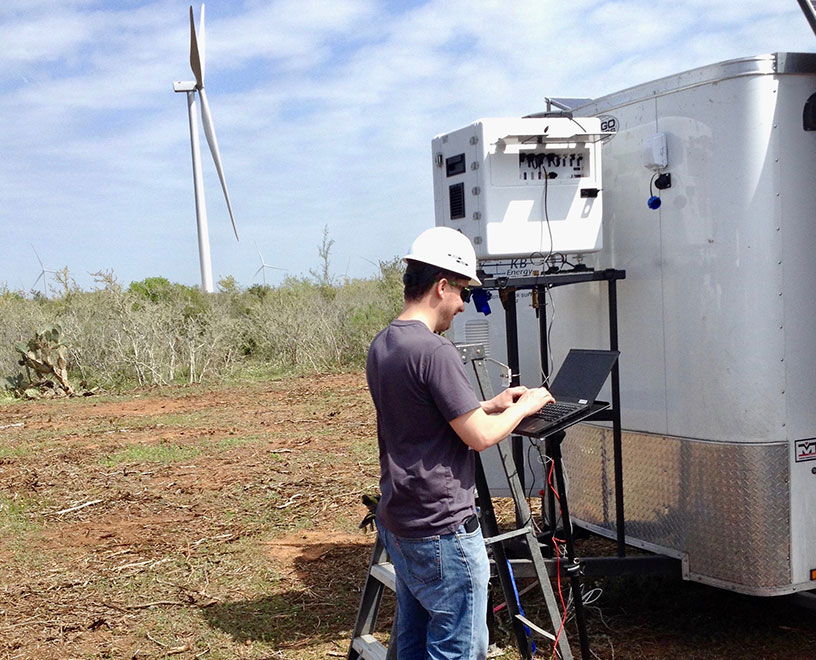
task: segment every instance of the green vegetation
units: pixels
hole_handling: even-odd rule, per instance
[[[0,496],[0,535],[10,537],[30,530],[35,524],[31,519],[43,506],[39,499],[27,496],[20,496],[16,494],[12,497]]]
[[[161,443],[157,445],[135,445],[105,457],[104,464],[108,466],[114,466],[122,464],[143,463],[171,463],[184,460],[188,460],[202,453],[202,448],[190,446],[186,447],[181,445]]]
[[[289,277],[279,286],[256,285],[242,290],[231,276],[220,280],[218,293],[204,294],[197,288],[171,282],[162,277],[151,277],[123,288],[109,272],[95,273],[98,289],[86,292],[68,284],[50,299],[35,293],[31,297],[0,287],[0,380],[7,380],[6,390],[24,393],[27,380],[21,372],[20,347],[46,328],[58,327],[60,357],[67,363],[68,378],[83,388],[102,388],[109,391],[122,391],[133,387],[220,381],[228,378],[255,379],[290,373],[323,373],[361,368],[370,339],[401,311],[403,263],[397,259],[379,263],[380,273],[376,278],[335,280],[328,275],[328,258],[331,242],[326,235],[320,253],[324,268],[308,277]],[[72,281],[65,272],[64,282]]]

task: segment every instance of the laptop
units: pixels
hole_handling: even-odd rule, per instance
[[[619,351],[588,349],[571,349],[558,371],[549,390],[556,399],[556,404],[547,404],[538,412],[524,419],[514,430],[514,434],[541,436],[549,429],[572,420],[578,421],[588,416],[596,398],[608,377],[619,355]]]

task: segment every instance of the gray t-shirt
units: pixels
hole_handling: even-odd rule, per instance
[[[403,321],[397,320],[379,333],[370,346],[367,361],[367,381],[376,408],[381,472],[380,486],[381,498],[377,513],[378,519],[389,531],[398,536],[417,538],[454,532],[463,521],[475,511],[473,492],[475,476],[475,454],[451,428],[449,421],[480,406],[479,402],[467,378],[458,351],[448,339],[432,333],[422,321]]]

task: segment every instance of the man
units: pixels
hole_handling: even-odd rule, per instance
[[[438,333],[445,331],[470,297],[470,286],[478,286],[475,251],[466,236],[450,228],[436,227],[421,233],[405,258],[404,305],[401,315],[372,341],[367,360],[367,379],[377,413],[381,474],[381,497],[376,517],[379,534],[394,566],[399,609],[397,639],[399,660],[481,660],[486,657],[488,639],[486,617],[489,564],[474,504],[475,451],[480,451],[499,442],[525,417],[555,399],[543,388],[511,387],[489,401],[479,402],[468,380],[457,349]]]

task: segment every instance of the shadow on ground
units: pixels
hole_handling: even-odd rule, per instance
[[[355,621],[370,557],[371,546],[362,544],[309,544],[292,562],[292,572],[271,588],[268,596],[252,600],[221,602],[201,611],[209,624],[228,633],[237,641],[260,641],[270,643],[281,649],[299,647],[309,643],[335,641],[349,637]],[[393,595],[386,590],[377,629],[388,630],[393,609]]]
[[[599,599],[586,610],[592,655],[603,660],[662,660],[669,657],[690,660],[774,660],[813,660],[816,647],[816,620],[813,611],[798,606],[783,598],[766,598],[746,596],[703,585],[666,578],[628,577],[585,582],[587,589],[598,585],[603,591]],[[276,649],[295,649],[329,641],[343,646],[349,639],[356,616],[369,559],[371,545],[352,543],[306,544],[292,560],[290,574],[270,588],[269,596],[257,599],[219,603],[201,610],[209,624],[230,634],[237,642],[259,641],[273,644]],[[377,629],[387,634],[393,612],[393,595],[386,590]],[[524,605],[532,619],[549,620],[543,602],[533,600]],[[514,647],[505,615],[497,619],[501,646]],[[578,654],[578,642],[573,620],[567,628],[574,651]]]

